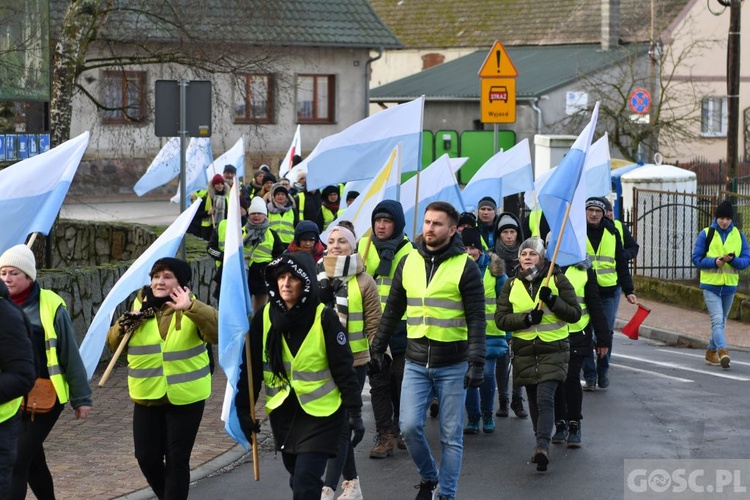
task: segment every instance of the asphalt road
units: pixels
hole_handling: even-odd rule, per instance
[[[562,445],[552,445],[550,469],[546,474],[538,473],[529,462],[534,443],[531,421],[514,418],[497,419],[497,432],[465,437],[463,466],[457,498],[472,499],[520,498],[589,499],[625,498],[625,459],[744,459],[750,456],[746,446],[750,433],[745,417],[750,411],[750,402],[746,396],[750,379],[750,353],[733,352],[731,371],[704,365],[702,351],[671,347],[647,340],[631,342],[618,333],[612,361],[610,389],[584,394],[583,447],[569,450]],[[215,500],[244,498],[287,499],[291,497],[288,481],[280,456],[275,456],[269,440],[262,448],[260,456],[261,480],[254,482],[252,464],[247,461],[198,482],[191,487],[190,498]],[[364,418],[369,433],[356,451],[358,468],[364,496],[371,499],[413,499],[420,476],[406,451],[397,450],[394,457],[383,460],[368,459],[373,431],[372,413],[366,388]],[[434,453],[439,454],[438,421],[428,418],[427,431]],[[271,435],[266,424],[263,436]]]

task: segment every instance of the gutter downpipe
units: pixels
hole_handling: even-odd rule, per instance
[[[540,99],[538,97],[530,101],[530,105],[533,111],[536,113],[537,117],[536,134],[539,135],[541,134],[542,124],[543,120],[542,119],[542,110],[536,105]]]
[[[384,50],[382,45],[378,49],[378,55],[367,60],[365,66],[365,91],[364,114],[365,118],[369,116],[369,108],[370,86],[371,64],[375,61],[379,60],[383,55]]]

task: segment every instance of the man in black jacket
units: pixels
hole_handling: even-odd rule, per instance
[[[34,384],[36,373],[31,337],[31,327],[24,313],[10,301],[8,289],[4,283],[0,280],[0,347],[0,407],[0,498],[6,498],[15,461],[18,435],[20,430],[20,422],[18,415],[22,397],[30,391]]]
[[[416,499],[444,498],[453,499],[456,493],[463,452],[463,410],[466,386],[479,387],[483,381],[486,322],[482,278],[476,263],[468,257],[457,229],[459,215],[453,206],[444,202],[433,202],[426,207],[422,235],[417,247],[399,262],[378,331],[372,345],[372,366],[375,371],[381,366],[389,339],[405,311],[407,316],[407,345],[401,404],[400,427],[408,450],[422,477]],[[442,451],[439,472],[424,433],[426,414],[434,394],[439,399]]]

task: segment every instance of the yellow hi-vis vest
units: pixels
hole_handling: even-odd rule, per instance
[[[585,286],[588,280],[587,269],[580,269],[574,266],[569,266],[565,273],[566,276],[575,290],[577,301],[581,309],[581,316],[578,322],[567,325],[569,332],[579,332],[583,331],[590,321],[590,315],[585,300]]]
[[[350,346],[353,353],[367,351],[369,348],[369,343],[364,330],[364,311],[362,295],[356,276],[352,276],[347,283],[347,294],[346,305],[339,302],[340,297],[336,297],[337,304],[336,305],[338,311],[346,315],[347,321],[346,327]]]
[[[619,239],[622,245],[624,246],[624,232],[622,222],[618,219],[617,219],[613,221],[616,229],[617,230],[619,235]]]
[[[339,211],[335,212],[322,205],[321,210],[323,214],[323,230],[327,229],[330,223],[334,221],[338,215]]]
[[[374,277],[378,290],[382,309],[384,310],[392,284],[392,279],[398,264],[404,256],[406,256],[412,250],[412,246],[408,242],[408,238],[404,236],[407,243],[402,245],[394,257],[389,275],[381,275],[375,276],[380,260],[377,250],[370,237],[359,239],[357,252],[366,259],[364,263],[366,272]]]
[[[513,336],[526,340],[532,340],[537,337],[546,343],[568,338],[568,326],[566,322],[560,319],[551,312],[546,305],[542,306],[543,315],[541,323],[521,330],[512,332]],[[513,306],[513,311],[526,313],[535,309],[540,301],[538,290],[535,299],[531,298],[522,280],[514,277],[509,298],[510,302]],[[549,282],[549,287],[552,291],[554,295],[559,295],[554,276]],[[557,300],[563,300],[558,297]]]
[[[604,228],[600,243],[596,253],[588,238],[586,241],[586,250],[589,257],[592,262],[592,266],[596,273],[598,284],[603,287],[610,287],[618,285],[617,276],[615,255],[616,243],[616,236]]]
[[[293,241],[294,237],[294,214],[293,210],[288,210],[283,213],[269,213],[268,217],[270,224],[269,228],[276,231],[279,236],[279,238],[283,243],[287,245]]]
[[[725,262],[721,267],[712,269],[700,269],[700,280],[701,284],[717,286],[737,286],[739,282],[739,271]],[[715,259],[730,253],[740,254],[742,249],[742,239],[739,230],[734,226],[727,236],[726,240],[722,243],[720,235],[715,234],[711,241],[706,253],[706,257],[711,257]],[[704,231],[707,235],[709,228],[705,228]]]
[[[265,231],[263,240],[259,242],[254,246],[244,246],[244,253],[245,259],[248,264],[253,263],[268,263],[272,261],[273,257],[272,253],[274,245],[274,238],[269,226],[269,228]]]
[[[223,252],[225,251],[226,231],[227,219],[220,221],[217,227],[218,241],[218,249]],[[246,230],[244,225],[242,228],[242,234],[243,240],[246,235]],[[222,265],[222,261],[216,261],[215,264],[217,268]]]
[[[166,394],[171,404],[184,405],[207,399],[211,393],[211,379],[208,355],[205,342],[200,338],[196,325],[185,315],[181,314],[181,330],[175,330],[177,311],[172,316],[166,339],[162,338],[159,331],[157,318],[145,320],[134,333],[128,344],[128,383],[130,397],[137,400],[158,400]],[[136,298],[133,310],[140,310],[141,304]]]
[[[404,264],[402,281],[407,297],[406,317],[408,338],[419,338],[426,337],[432,340],[444,342],[464,341],[468,339],[468,331],[459,284],[466,262],[470,257],[465,253],[448,258],[440,264],[428,286],[424,259],[415,248],[409,253]]]
[[[538,210],[532,210],[529,215],[529,222],[530,236],[535,237],[540,237],[540,230],[541,224],[542,210],[536,209]]]
[[[47,368],[53,385],[58,398],[61,404],[66,403],[69,399],[69,387],[65,375],[60,366],[57,356],[57,336],[54,327],[54,321],[56,313],[59,307],[66,307],[64,300],[54,292],[49,290],[41,289],[40,294],[39,313],[45,337],[45,346],[47,361]]]
[[[0,405],[0,423],[8,420],[13,417],[17,414],[19,409],[22,402],[23,397],[18,397],[1,404]],[[5,300],[7,299],[0,298],[0,300]],[[22,333],[25,335],[25,332]]]
[[[282,357],[286,373],[303,410],[310,415],[317,417],[326,417],[334,413],[342,404],[340,392],[330,372],[324,335],[321,323],[321,318],[325,305],[319,304],[316,310],[314,323],[300,347],[296,356],[292,356],[286,340],[282,338]],[[290,387],[286,382],[275,379],[268,363],[266,348],[262,354],[264,381],[266,388],[266,409],[267,415],[280,406],[290,393]],[[270,304],[266,304],[263,311],[263,346],[267,345],[267,338],[271,327],[270,314]]]
[[[506,333],[497,328],[494,318],[497,303],[496,300],[497,295],[495,290],[496,286],[496,277],[491,274],[488,266],[485,270],[483,281],[485,298],[486,334],[488,336],[500,336],[505,337]]]

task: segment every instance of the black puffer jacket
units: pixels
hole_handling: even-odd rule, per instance
[[[0,280],[0,343],[1,347],[0,352],[0,404],[7,402],[27,394],[34,384],[36,377],[36,370],[31,339],[31,326],[28,320],[20,308],[10,301],[7,286]]]
[[[407,340],[406,358],[411,361],[432,367],[444,366],[467,361],[474,364],[485,364],[485,337],[486,327],[484,297],[482,278],[478,267],[472,259],[467,259],[459,284],[460,292],[468,330],[468,341],[440,342],[424,338]],[[384,353],[390,337],[395,330],[406,309],[407,298],[403,283],[404,258],[398,264],[393,280],[391,289],[377,334],[372,346],[373,352]],[[425,262],[428,284],[439,266],[449,258],[466,253],[460,235],[456,233],[449,244],[437,255],[428,252],[423,242],[419,242],[417,250]]]

